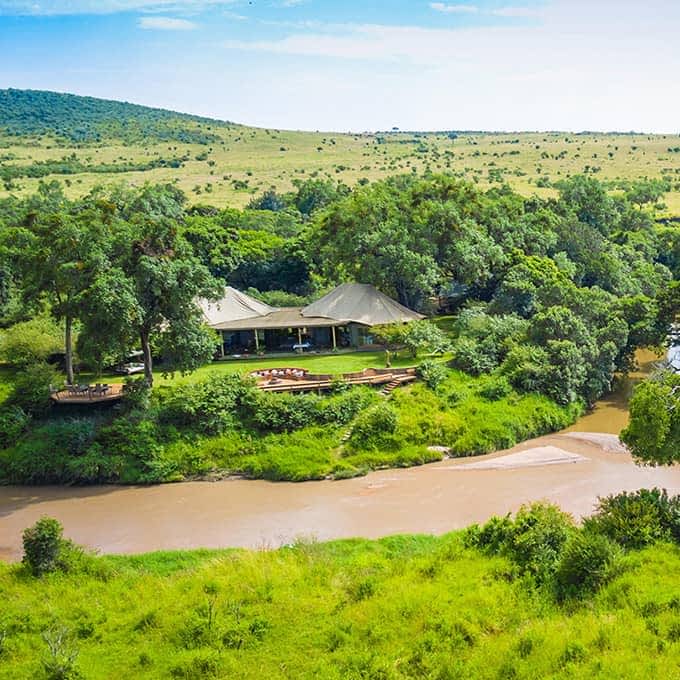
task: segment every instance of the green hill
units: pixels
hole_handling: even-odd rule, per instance
[[[69,142],[100,142],[106,139],[117,139],[127,143],[134,143],[148,140],[203,144],[218,141],[219,137],[210,131],[213,126],[224,126],[225,122],[122,102],[46,91],[7,89],[0,91],[0,126],[7,134],[15,136],[38,135],[51,135]]]
[[[665,181],[668,189],[660,215],[680,215],[680,136],[619,133],[512,132],[394,132],[355,134],[262,129],[120,102],[49,92],[11,89],[0,91],[0,198],[34,194],[40,181],[62,180],[70,197],[82,196],[96,185],[122,181],[137,185],[147,182],[174,182],[195,202],[223,206],[243,207],[257,195],[271,188],[279,192],[291,191],[295,179],[317,178],[338,180],[350,186],[405,173],[442,172],[472,181],[484,188],[507,184],[525,196],[556,197],[555,183],[576,174],[593,174],[613,191],[623,190],[630,181],[646,177]],[[454,112],[450,128],[456,128]]]

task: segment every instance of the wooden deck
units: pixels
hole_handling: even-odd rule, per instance
[[[300,378],[286,377],[259,378],[257,384],[258,389],[269,392],[309,392],[330,390],[340,379],[344,384],[351,385],[385,386],[392,383],[403,384],[416,380],[415,369],[407,369],[366,369],[360,373],[346,374],[339,376],[307,374]]]
[[[109,389],[105,392],[100,392],[91,387],[86,391],[75,393],[68,390],[62,390],[52,393],[51,397],[56,403],[65,404],[93,404],[119,401],[123,396],[124,384],[110,384]]]

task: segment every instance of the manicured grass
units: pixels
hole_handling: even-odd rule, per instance
[[[363,351],[321,355],[285,355],[273,358],[224,359],[203,366],[188,376],[182,376],[178,373],[171,375],[164,375],[161,368],[154,370],[154,381],[157,386],[202,379],[210,375],[233,374],[244,374],[260,369],[293,367],[305,369],[312,373],[327,374],[338,374],[360,371],[366,368],[385,368],[385,354],[381,351]],[[392,366],[396,368],[416,365],[420,361],[409,356],[407,352],[402,352],[396,357],[392,357]],[[123,382],[124,376],[108,374],[96,380],[108,382]],[[92,375],[83,373],[82,378],[95,379]]]
[[[321,355],[310,354],[297,356],[286,355],[274,358],[227,359],[213,362],[186,376],[176,373],[172,375],[164,375],[161,367],[154,370],[154,380],[156,385],[161,386],[202,379],[210,375],[245,374],[255,370],[270,368],[291,367],[303,368],[313,373],[330,374],[338,374],[360,371],[366,368],[385,368],[385,354],[381,351],[363,351]],[[0,366],[0,403],[4,400],[10,392],[16,370],[7,366]],[[123,383],[126,377],[110,372],[98,377],[88,372],[84,372],[76,379],[83,382],[95,382]],[[416,365],[420,361],[409,356],[407,352],[401,352],[396,357],[392,355],[392,366],[396,368]]]
[[[680,608],[677,575],[680,571],[680,549],[662,544],[625,557],[624,572],[594,596],[580,602],[559,606],[549,594],[514,576],[510,562],[464,547],[460,532],[437,538],[426,536],[397,536],[376,541],[352,540],[321,544],[303,542],[271,552],[209,551],[93,559],[87,573],[53,574],[38,580],[26,575],[20,566],[0,566],[0,594],[4,603],[0,615],[0,679],[29,680],[47,677],[43,665],[50,657],[45,639],[63,631],[59,655],[77,654],[74,661],[82,676],[91,680],[115,678],[262,678],[397,679],[416,678],[535,679],[540,678],[625,679],[678,678],[680,654]]]

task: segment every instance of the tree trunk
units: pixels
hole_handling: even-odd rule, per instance
[[[73,320],[71,316],[67,314],[65,318],[65,358],[66,380],[69,385],[73,385],[74,383],[73,357],[72,336],[72,328]]]
[[[153,385],[153,374],[152,372],[153,366],[149,335],[148,331],[140,331],[140,337],[141,347],[143,352],[144,370],[145,382],[150,389]]]

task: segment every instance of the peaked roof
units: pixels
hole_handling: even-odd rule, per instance
[[[198,301],[208,325],[213,326],[224,322],[251,318],[264,316],[277,310],[275,308],[253,298],[227,285],[223,298],[215,303],[203,299]]]
[[[370,326],[384,324],[413,321],[424,318],[424,316],[404,306],[382,293],[370,284],[346,283],[339,286],[320,299],[303,308],[302,317],[325,317],[330,319],[350,321]]]

